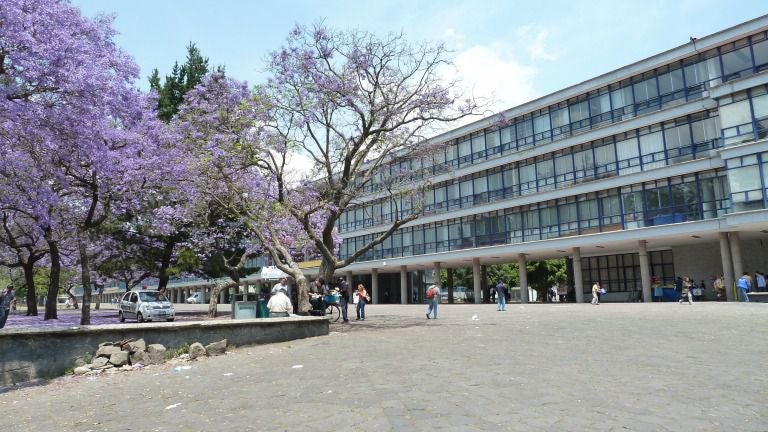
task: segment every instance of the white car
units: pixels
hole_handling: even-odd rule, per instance
[[[139,322],[158,320],[174,321],[175,317],[175,310],[173,304],[162,294],[157,291],[143,291],[132,291],[126,292],[120,301],[118,307],[118,317],[120,322],[124,322],[126,318],[135,319]]]
[[[202,297],[200,292],[194,292],[190,297],[186,299],[186,303],[191,304],[200,304],[202,301]]]

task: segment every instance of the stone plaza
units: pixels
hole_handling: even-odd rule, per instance
[[[692,306],[673,303],[629,304],[510,304],[505,312],[497,312],[495,305],[440,305],[438,320],[427,320],[422,305],[368,305],[366,321],[356,321],[350,306],[351,324],[331,324],[331,335],[274,344],[238,347],[227,355],[190,363],[187,369],[167,365],[96,377],[64,377],[39,385],[14,389],[0,394],[0,408],[6,429],[21,431],[203,431],[215,430],[316,431],[501,430],[522,431],[768,431],[768,380],[763,372],[768,358],[765,329],[768,324],[768,305],[704,302]]]

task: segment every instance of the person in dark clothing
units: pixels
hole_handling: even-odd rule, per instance
[[[680,294],[682,293],[683,289],[683,280],[679,275],[675,281],[675,290]]]
[[[349,295],[347,282],[341,276],[338,280],[338,289],[340,297],[339,304],[342,313],[343,323],[348,323],[348,310],[347,310],[349,299]]]

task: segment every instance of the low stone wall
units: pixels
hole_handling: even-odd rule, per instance
[[[7,328],[0,332],[0,386],[6,386],[42,378],[49,378],[62,375],[67,369],[73,368],[75,359],[87,353],[93,355],[101,342],[143,338],[147,344],[159,343],[170,349],[195,342],[206,344],[226,339],[229,345],[237,346],[279,342],[329,334],[329,324],[327,319],[322,317],[290,317],[282,318],[163,323],[125,324],[75,327],[63,329],[17,329]]]

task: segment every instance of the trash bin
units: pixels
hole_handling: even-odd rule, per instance
[[[268,318],[269,316],[269,311],[267,307],[267,301],[261,298],[257,300],[257,317],[260,318]]]

